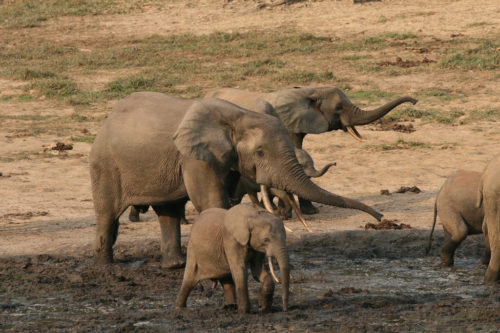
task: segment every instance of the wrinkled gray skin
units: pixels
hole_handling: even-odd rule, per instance
[[[500,155],[491,160],[487,165],[481,177],[477,194],[477,206],[483,208],[484,212],[483,232],[489,240],[491,251],[491,258],[485,274],[484,284],[494,284],[500,280]]]
[[[440,254],[441,263],[445,266],[453,266],[454,262],[454,255],[455,251],[462,241],[469,235],[482,233],[483,223],[483,209],[476,206],[478,187],[482,173],[462,170],[451,175],[444,183],[437,195],[434,207],[434,218],[426,254],[430,251],[433,233],[438,215],[443,225],[445,237],[445,243]],[[490,257],[490,250],[487,236],[485,242],[485,254],[481,260],[483,264],[488,264]]]
[[[187,250],[187,260],[182,285],[176,301],[176,306],[181,308],[186,307],[186,301],[189,294],[199,281],[210,279],[220,282],[224,290],[226,306],[237,305],[239,313],[248,313],[251,307],[249,300],[247,280],[248,266],[251,270],[251,273],[255,280],[261,283],[258,299],[258,304],[263,311],[270,311],[274,292],[274,282],[265,267],[265,257],[275,258],[280,268],[282,288],[283,311],[287,311],[289,290],[289,262],[286,245],[286,235],[282,221],[277,217],[260,208],[254,208],[250,205],[238,205],[228,210],[213,208],[204,211],[196,218],[192,228]]]
[[[295,155],[293,144],[283,124],[275,117],[265,114],[248,111],[228,102],[217,99],[190,100],[178,98],[159,93],[142,92],[133,94],[118,102],[98,133],[89,156],[92,191],[96,217],[95,257],[97,262],[108,263],[113,261],[113,245],[117,237],[119,217],[129,205],[151,205],[158,216],[161,230],[162,265],[169,268],[183,266],[185,262],[180,245],[180,220],[184,213],[185,203],[189,198],[198,212],[213,207],[229,208],[229,194],[234,188],[241,174],[261,185],[290,192],[313,201],[335,206],[362,210],[380,220],[383,215],[358,201],[338,196],[322,189],[310,181],[299,164]]]
[[[310,155],[305,151],[296,147],[295,149],[296,156],[306,175],[310,177],[320,177],[328,171],[330,167],[336,165],[336,163],[329,163],[319,170],[315,168],[314,163]],[[250,181],[250,185],[240,179],[233,195],[231,193],[231,205],[240,203],[244,195],[248,194],[253,203],[260,205],[257,198],[256,193],[260,191],[259,185]],[[272,193],[280,198],[280,203],[278,207],[278,212],[281,218],[291,218],[292,214],[292,209],[287,200],[283,199],[283,193],[275,189],[270,189]],[[140,221],[140,213],[144,213],[148,210],[148,206],[132,206],[129,215],[129,221],[136,222]],[[187,224],[184,216],[181,221],[182,224]]]
[[[368,124],[378,120],[397,106],[406,102],[417,103],[416,99],[409,97],[398,98],[372,111],[364,111],[353,104],[340,89],[333,87],[296,87],[269,93],[261,93],[231,88],[222,88],[208,93],[206,97],[216,97],[229,101],[247,109],[257,111],[254,107],[258,99],[263,99],[272,105],[291,136],[296,148],[302,148],[303,140],[306,134],[317,134],[340,129],[347,131],[358,139],[362,139],[354,126]],[[301,211],[305,214],[313,214],[318,212],[317,208],[312,205],[309,201],[299,197]]]
[[[240,203],[244,195],[248,194],[252,202],[256,205],[263,206],[259,201],[256,194],[260,191],[259,185],[248,179],[240,178],[234,194],[231,197],[231,203],[234,204]],[[313,178],[320,177],[328,171],[330,167],[336,165],[336,163],[329,163],[319,170],[315,168],[314,163],[310,155],[305,151],[295,147],[295,153],[298,161],[307,176]],[[292,217],[292,208],[285,197],[286,193],[282,191],[271,188],[269,191],[269,195],[272,200],[273,195],[279,198],[279,203],[277,208],[277,212],[282,219],[287,219]]]

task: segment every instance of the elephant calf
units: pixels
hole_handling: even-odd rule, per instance
[[[182,285],[176,301],[176,306],[182,308],[186,306],[186,301],[190,292],[200,280],[210,279],[220,282],[223,286],[226,305],[233,305],[237,303],[238,313],[248,313],[250,309],[247,281],[247,265],[249,265],[254,279],[261,283],[258,301],[260,308],[265,311],[270,310],[274,291],[274,282],[265,268],[265,255],[269,257],[269,265],[274,276],[270,257],[275,257],[280,267],[282,282],[283,311],[287,310],[289,290],[289,266],[286,245],[286,235],[282,221],[277,217],[259,208],[254,208],[250,205],[238,205],[228,210],[217,208],[211,208],[204,211],[195,219],[188,244],[187,253],[187,260]]]
[[[431,248],[432,236],[436,222],[436,215],[438,215],[442,222],[445,236],[445,243],[440,254],[441,263],[445,266],[453,266],[454,262],[454,255],[455,251],[462,241],[470,234],[478,234],[482,232],[483,216],[483,209],[476,207],[476,201],[478,188],[480,181],[481,173],[469,171],[458,171],[449,177],[442,186],[436,198],[434,209],[434,216],[433,223],[426,251],[427,255]],[[488,264],[490,255],[490,251],[488,239],[489,238],[485,237],[486,250],[481,263]]]

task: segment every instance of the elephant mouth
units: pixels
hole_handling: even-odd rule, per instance
[[[298,218],[302,223],[305,227],[308,232],[312,232],[312,229],[308,225],[305,220],[292,194],[284,192],[283,193],[284,198],[280,198],[283,200],[287,200],[290,205],[295,212]],[[271,201],[269,197],[267,188],[264,184],[260,184],[260,188],[263,198],[264,205],[266,209],[272,214],[276,215],[276,213],[272,207]],[[289,232],[293,232],[291,229],[285,226],[285,229]]]
[[[364,142],[364,139],[357,130],[354,126],[347,126],[345,129],[353,138],[361,142]]]

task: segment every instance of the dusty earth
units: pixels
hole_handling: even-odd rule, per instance
[[[180,311],[172,307],[182,276],[183,270],[166,271],[159,266],[159,229],[153,213],[143,214],[141,223],[130,223],[123,215],[115,249],[117,263],[109,267],[94,266],[92,259],[92,243],[95,229],[88,169],[89,142],[74,142],[71,150],[53,149],[59,143],[68,143],[70,138],[53,134],[25,135],[14,132],[27,123],[12,118],[1,118],[0,131],[0,331],[131,331],[232,330],[251,331],[498,331],[500,327],[500,288],[481,285],[485,267],[478,264],[484,245],[481,236],[470,236],[458,250],[455,269],[440,268],[438,254],[444,238],[439,223],[430,257],[423,256],[430,228],[435,195],[447,176],[458,169],[481,171],[492,156],[500,153],[498,122],[484,121],[444,124],[421,120],[371,125],[359,129],[367,142],[358,144],[343,132],[307,136],[305,146],[319,167],[330,161],[338,165],[315,182],[332,192],[361,200],[379,210],[391,221],[411,225],[411,230],[364,230],[365,224],[375,222],[368,214],[319,205],[320,214],[306,217],[314,233],[307,233],[295,217],[286,224],[295,231],[288,234],[293,277],[291,305],[287,313],[281,313],[279,287],[275,297],[276,310],[269,314],[259,314],[254,301],[253,313],[243,317],[231,310],[223,310],[222,290],[198,287],[188,299],[188,309]],[[87,16],[76,19],[63,17],[45,22],[39,27],[18,30],[14,33],[44,35],[47,39],[78,38],[132,34],[140,36],[189,32],[203,34],[215,31],[250,31],[254,29],[290,28],[341,38],[392,31],[420,31],[440,39],[458,33],[478,37],[493,33],[500,28],[500,5],[497,0],[481,1],[439,1],[383,1],[356,5],[349,1],[309,1],[258,9],[258,1],[174,1],[160,9],[146,6],[141,11],[120,15]],[[500,78],[489,71],[451,74],[447,77],[429,73],[385,78],[376,82],[385,90],[404,87],[410,95],[423,83],[469,91],[465,100],[440,101],[420,99],[421,106],[467,109],[473,106],[500,109]],[[0,105],[0,115],[72,114],[72,106],[49,100],[36,100],[22,103],[3,101]],[[0,97],[21,90],[20,82],[0,78]],[[394,193],[402,186],[418,186],[421,192]],[[182,225],[182,242],[186,244],[191,225]],[[192,221],[196,214],[192,207],[188,207],[188,220]],[[95,133],[101,124],[97,122],[94,127],[81,130]],[[251,282],[251,295],[255,295],[258,284]],[[454,79],[465,75],[467,79],[459,82]],[[481,25],[470,24],[479,21],[489,22]],[[420,142],[418,147],[407,142]]]

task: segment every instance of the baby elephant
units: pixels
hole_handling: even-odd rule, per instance
[[[483,221],[483,209],[476,207],[477,193],[482,173],[469,171],[458,171],[450,176],[445,182],[441,188],[436,198],[434,209],[434,219],[429,239],[429,243],[426,250],[426,255],[430,251],[432,239],[432,235],[436,224],[436,215],[438,215],[442,222],[445,236],[445,243],[440,254],[441,263],[445,266],[453,266],[454,262],[454,255],[455,251],[460,244],[468,235],[481,233]],[[482,259],[482,263],[488,264],[490,256],[490,250],[488,240],[486,236],[485,241],[486,249],[485,254]]]
[[[238,313],[248,313],[250,309],[247,281],[248,265],[255,280],[261,283],[258,301],[259,305],[264,312],[271,309],[274,290],[273,280],[265,268],[265,258],[267,254],[271,271],[275,277],[272,267],[271,257],[275,257],[280,268],[282,288],[283,311],[287,311],[289,291],[289,265],[286,244],[286,235],[282,221],[277,217],[262,209],[240,204],[228,210],[217,208],[206,209],[196,219],[193,225],[187,249],[187,260],[182,285],[176,301],[176,306],[180,308],[185,307],[187,298],[190,292],[199,281],[207,279],[220,282],[223,287],[226,305],[235,305],[237,300]]]

